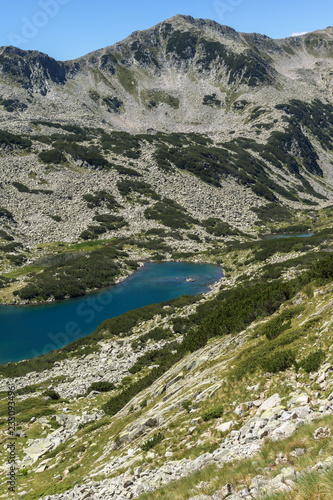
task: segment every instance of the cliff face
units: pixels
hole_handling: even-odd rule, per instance
[[[4,47],[0,49],[0,56],[1,72],[4,79],[10,81],[31,92],[37,92],[45,96],[51,83],[55,83],[60,85],[65,83],[66,79],[66,66],[62,63],[56,61],[45,54],[35,51],[24,51],[14,47]]]

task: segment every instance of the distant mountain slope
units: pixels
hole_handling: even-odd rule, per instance
[[[133,33],[125,40],[72,61],[58,62],[42,53],[9,47],[0,47],[0,209],[2,270],[10,270],[32,260],[40,243],[51,244],[57,241],[71,243],[115,237],[127,238],[152,230],[178,230],[180,235],[170,234],[170,248],[157,255],[170,258],[175,250],[189,253],[205,249],[210,238],[232,238],[267,230],[278,222],[303,223],[309,212],[331,204],[333,185],[332,131],[333,115],[332,89],[333,28],[281,40],[273,40],[263,35],[241,33],[212,21],[178,15],[147,30]]]
[[[26,119],[31,115],[45,117],[45,112],[51,116],[78,122],[89,119],[96,123],[102,120],[113,127],[137,132],[146,130],[207,131],[218,134],[229,131],[232,124],[238,130],[246,125],[252,105],[261,105],[273,114],[270,118],[280,118],[273,105],[297,98],[308,102],[320,97],[323,102],[332,98],[332,78],[333,28],[283,40],[273,40],[263,35],[238,33],[232,29],[207,20],[195,19],[188,16],[176,16],[150,29],[134,33],[125,40],[112,46],[96,51],[76,60],[62,63],[36,51],[25,51],[11,47],[0,47],[0,70],[2,99],[17,99],[10,109],[21,114],[19,118]],[[240,116],[240,107],[245,98],[249,106]],[[5,118],[9,106],[3,108]]]

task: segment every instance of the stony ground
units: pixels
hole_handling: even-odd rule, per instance
[[[292,490],[305,475],[317,470],[326,473],[332,462],[331,448],[324,447],[320,457],[313,453],[309,455],[310,445],[304,437],[293,438],[295,433],[312,433],[318,442],[327,443],[333,421],[332,362],[330,353],[318,372],[308,374],[291,370],[276,374],[257,374],[256,378],[240,384],[230,381],[228,374],[239,354],[256,340],[252,335],[257,325],[253,325],[237,336],[213,341],[199,351],[189,355],[171,369],[148,389],[133,399],[111,420],[106,420],[99,408],[106,396],[101,393],[84,394],[91,381],[99,380],[102,373],[95,373],[98,365],[108,381],[117,381],[129,374],[127,368],[137,359],[128,342],[101,343],[99,352],[76,360],[56,363],[52,370],[38,374],[33,373],[11,380],[18,388],[37,384],[57,390],[68,401],[54,406],[54,416],[34,418],[19,427],[18,436],[23,446],[20,450],[21,468],[29,470],[27,478],[20,477],[19,497],[30,499],[29,491],[34,491],[35,474],[59,485],[69,475],[76,488],[56,495],[41,496],[44,500],[94,498],[98,499],[137,498],[145,493],[152,494],[173,485],[192,477],[196,470],[203,475],[190,481],[193,499],[221,499],[232,493],[231,498],[258,498],[265,493],[273,491],[277,494]],[[316,339],[315,345],[329,350],[332,327],[332,285],[317,290],[311,302],[301,293],[293,302],[306,308],[293,324],[293,328],[306,328],[307,335]],[[222,488],[221,482],[216,494],[208,496],[200,491],[211,491],[216,483],[215,475],[204,472],[212,466],[223,472],[228,463],[247,463],[246,459],[251,458],[255,464],[260,451],[274,442],[274,461],[266,461],[266,468],[246,481],[247,487],[235,474],[233,484]],[[158,325],[167,326],[169,319],[157,317],[150,321],[141,324],[133,331],[134,339]],[[202,416],[205,409],[216,406],[221,401],[224,407],[224,416],[206,422]],[[150,451],[143,451],[142,445],[158,431],[166,437],[161,443]],[[172,490],[163,490],[162,498],[184,498],[173,495]],[[179,314],[193,314],[195,306],[186,306]],[[95,423],[104,425],[102,432],[88,428]],[[311,350],[311,346],[303,342],[302,356]],[[117,371],[111,371],[108,377],[108,359]],[[51,458],[46,455],[57,447],[59,451]],[[9,381],[1,379],[1,390],[5,389]],[[70,448],[83,450],[73,457]],[[302,466],[303,455],[308,459],[307,467]],[[93,463],[87,454],[96,455]],[[32,395],[28,395],[18,397],[23,401]],[[52,421],[57,423],[56,429],[52,431]],[[184,402],[190,402],[189,409]],[[145,399],[147,406],[141,405]]]

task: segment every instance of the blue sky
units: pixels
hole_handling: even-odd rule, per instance
[[[35,49],[46,53],[59,60],[73,59],[92,51],[112,44],[125,38],[134,31],[148,28],[177,14],[186,14],[196,17],[212,19],[232,27],[238,31],[263,33],[273,38],[284,38],[292,34],[322,29],[333,24],[333,0],[172,0],[165,1],[140,0],[47,0],[12,0],[4,2],[1,7],[0,30],[0,45],[14,45],[27,50]]]

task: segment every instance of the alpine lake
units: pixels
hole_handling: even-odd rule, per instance
[[[197,295],[209,291],[209,286],[223,278],[223,270],[219,266],[208,264],[181,262],[163,262],[161,263],[147,263],[133,274],[120,283],[97,292],[90,293],[78,298],[42,304],[17,306],[4,305],[0,306],[0,364],[33,358],[64,346],[95,331],[98,325],[105,319],[118,316],[130,310],[142,307],[150,304],[163,302],[185,295]]]

